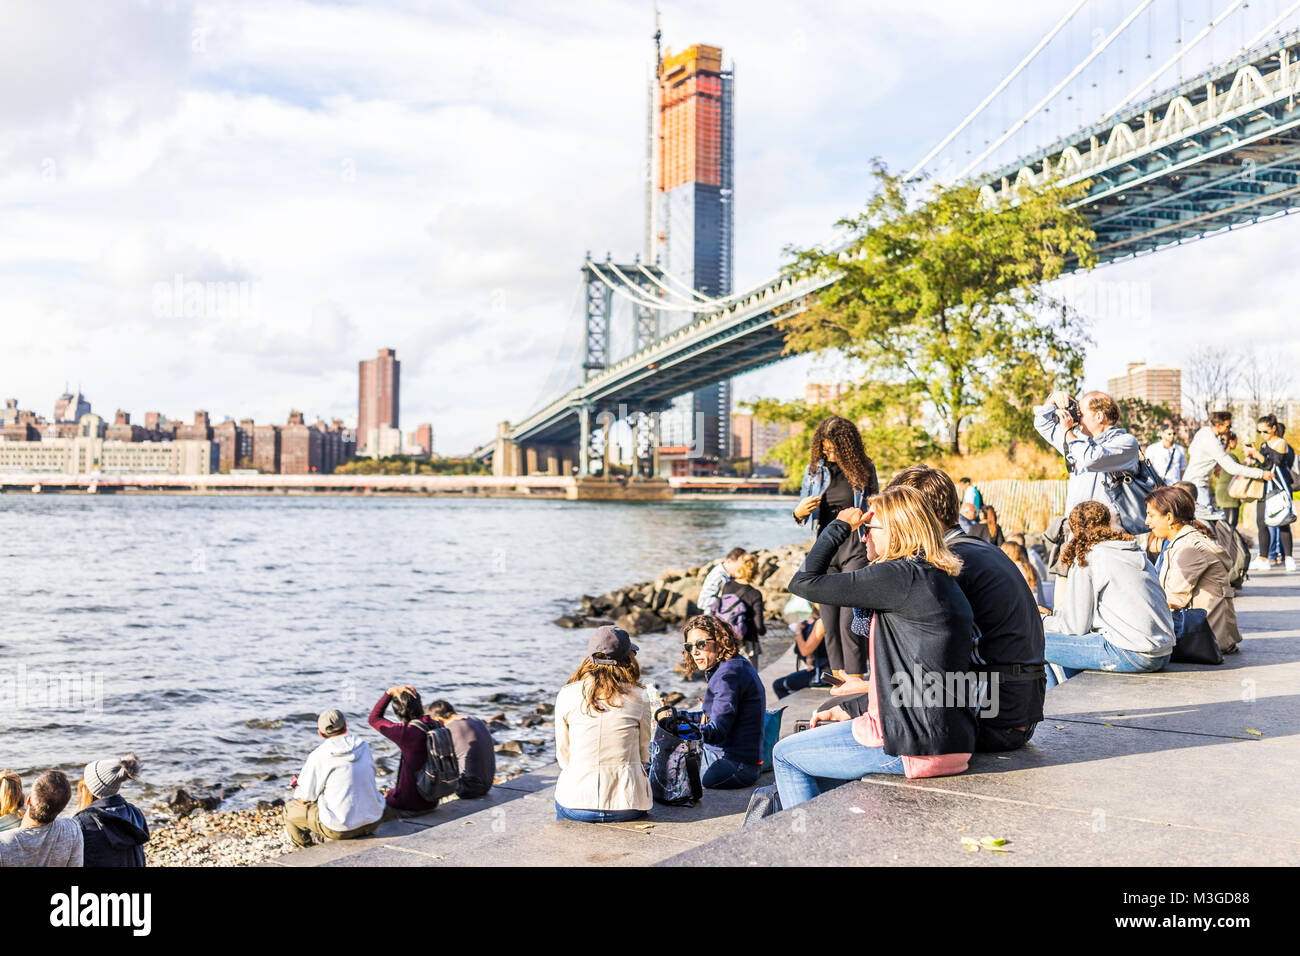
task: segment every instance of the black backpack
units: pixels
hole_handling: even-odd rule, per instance
[[[700,768],[702,757],[702,744],[699,726],[690,715],[665,706],[655,712],[656,729],[650,748],[649,778],[654,800],[665,805],[692,806],[702,798],[702,790]]]
[[[460,774],[459,762],[450,732],[442,723],[435,725],[422,725],[426,733],[426,759],[417,776],[417,790],[422,799],[428,802],[437,802],[456,793],[459,784]]]

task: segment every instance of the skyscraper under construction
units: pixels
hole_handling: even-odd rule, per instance
[[[648,255],[672,276],[707,297],[727,296],[732,292],[733,248],[733,69],[723,69],[720,47],[698,44],[674,55],[669,49],[659,60],[651,101],[651,179],[648,209]],[[695,391],[688,406],[692,423],[690,436],[702,457],[718,459],[730,457],[730,381],[724,381]]]

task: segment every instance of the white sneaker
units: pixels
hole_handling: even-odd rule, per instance
[[[1289,572],[1295,572],[1297,568],[1296,560],[1292,557],[1286,557],[1284,563],[1285,570]]]
[[[1251,570],[1270,570],[1272,566],[1268,558],[1257,557],[1252,560],[1250,567]]]

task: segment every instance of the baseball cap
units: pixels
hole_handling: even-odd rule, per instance
[[[321,713],[318,717],[317,723],[318,731],[325,736],[330,736],[338,733],[346,728],[346,721],[339,710],[331,708]]]
[[[588,655],[596,663],[626,662],[631,654],[640,650],[637,646],[631,643],[629,635],[625,630],[616,626],[608,625],[597,628],[588,641]],[[605,659],[595,658],[596,654],[604,655]]]

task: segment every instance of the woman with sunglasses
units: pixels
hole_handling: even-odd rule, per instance
[[[1290,472],[1295,460],[1295,452],[1284,438],[1285,426],[1273,414],[1258,417],[1257,426],[1258,446],[1247,449],[1247,456],[1260,463],[1270,474],[1270,480],[1280,480],[1290,495],[1293,491],[1290,484]],[[1258,539],[1259,557],[1251,567],[1259,569],[1282,566],[1288,571],[1295,571],[1297,566],[1292,554],[1292,533],[1290,525],[1279,527],[1268,526],[1265,519],[1265,510],[1260,501],[1255,507]]]
[[[779,740],[772,756],[782,807],[788,809],[840,784],[873,773],[898,774],[911,778],[963,773],[975,746],[978,691],[968,678],[973,641],[973,611],[956,581],[963,563],[944,543],[944,529],[917,489],[896,485],[869,499],[869,513],[847,508],[827,527],[788,586],[789,591],[808,600],[868,609],[869,697],[867,712],[853,719],[841,705],[814,716],[810,730]],[[825,571],[840,543],[866,525],[869,567],[849,573],[829,574]]]
[[[712,615],[698,615],[689,619],[684,626],[684,667],[688,679],[697,671],[704,673],[708,681],[701,719],[701,736],[704,743],[702,786],[715,789],[735,789],[751,786],[757,781],[761,767],[765,717],[765,691],[756,670],[741,653],[741,641],[728,624]]]

